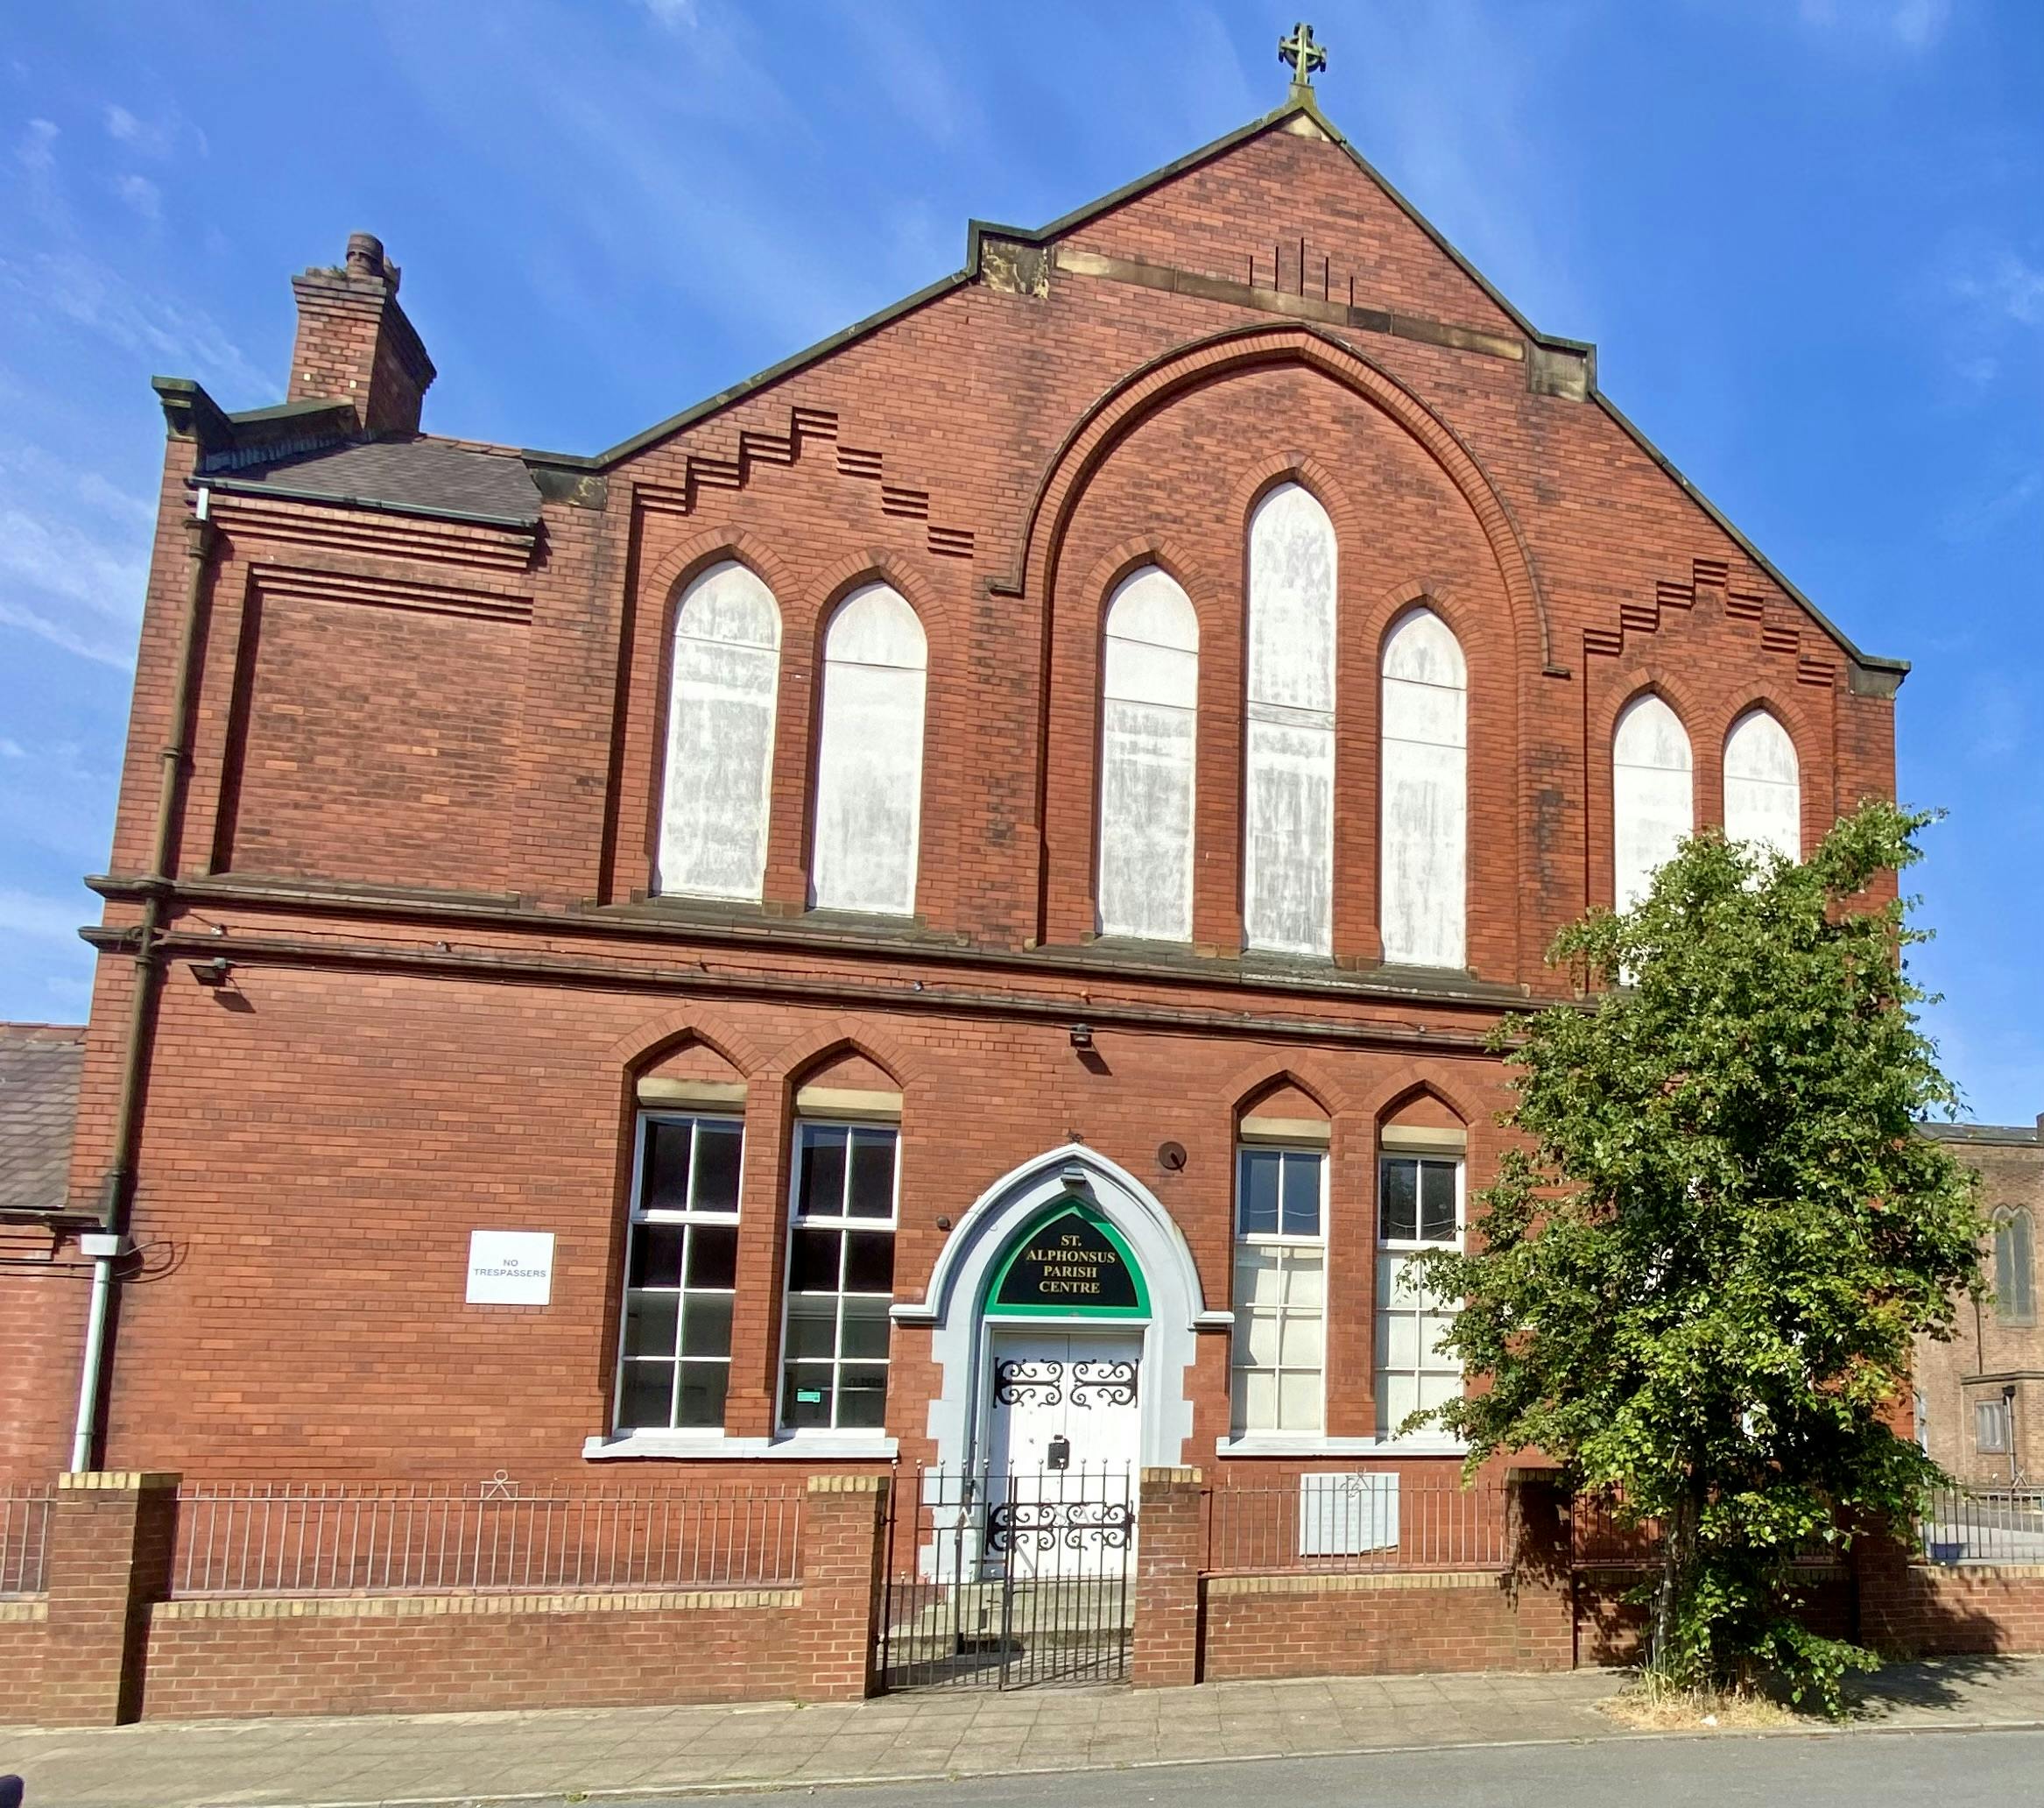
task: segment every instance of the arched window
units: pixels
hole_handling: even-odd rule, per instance
[[[766,854],[780,627],[779,607],[767,586],[746,567],[731,561],[714,566],[690,583],[676,613],[659,847],[653,888],[659,893],[758,900],[761,897]]]
[[[1331,522],[1319,501],[1295,482],[1269,491],[1253,513],[1250,527],[1244,897],[1246,941],[1251,948],[1322,956],[1331,954],[1336,546]]]
[[[1648,693],[1629,704],[1618,721],[1613,746],[1614,863],[1616,906],[1622,911],[1639,902],[1649,891],[1654,872],[1675,852],[1679,843],[1693,832],[1692,756],[1688,735],[1672,709],[1660,697]]]
[[[1453,632],[1432,611],[1420,607],[1402,617],[1385,643],[1382,663],[1381,929],[1386,962],[1457,968],[1465,964],[1466,824],[1466,667]]]
[[[1993,1227],[1996,1307],[1997,1317],[2004,1320],[2027,1323],[2034,1318],[2033,1227],[2029,1211],[2019,1209],[1997,1213]]]
[[[820,908],[907,915],[914,910],[921,787],[927,645],[922,626],[908,604],[892,589],[877,582],[855,590],[840,604],[826,633],[810,901]]]
[[[1728,839],[1750,843],[1777,851],[1790,861],[1800,860],[1801,850],[1800,780],[1796,749],[1784,725],[1766,709],[1755,709],[1740,717],[1728,734],[1724,752],[1724,829]]]
[[[1101,933],[1183,942],[1191,936],[1198,647],[1198,623],[1190,600],[1168,574],[1152,565],[1131,574],[1116,589],[1106,615],[1100,787],[1098,927]]]

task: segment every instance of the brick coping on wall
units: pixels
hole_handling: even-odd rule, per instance
[[[534,1594],[436,1593],[372,1593],[322,1596],[282,1595],[177,1598],[152,1605],[153,1621],[250,1620],[313,1618],[420,1618],[461,1615],[499,1616],[660,1611],[672,1612],[800,1608],[804,1597],[800,1588],[729,1590],[616,1591]]]
[[[1461,1570],[1319,1573],[1305,1572],[1208,1575],[1203,1584],[1209,1595],[1259,1595],[1390,1591],[1474,1589],[1487,1590],[1508,1586],[1510,1578],[1498,1572]]]

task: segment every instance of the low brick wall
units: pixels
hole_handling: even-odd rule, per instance
[[[1639,1661],[1648,1616],[1647,1607],[1626,1602],[1623,1597],[1640,1583],[1652,1581],[1660,1572],[1651,1569],[1603,1565],[1579,1569],[1575,1578],[1574,1607],[1576,1663],[1586,1668],[1630,1665]],[[1846,1566],[1811,1566],[1797,1568],[1794,1577],[1804,1597],[1803,1622],[1824,1636],[1850,1639],[1857,1634],[1856,1579]]]
[[[142,1713],[147,1719],[614,1706],[782,1698],[803,1693],[807,1682],[798,1623],[802,1592],[793,1589],[518,1596],[419,1595],[173,1600],[154,1605],[149,1618]]]
[[[46,1602],[39,1599],[24,1598],[0,1600],[0,1725],[30,1724],[36,1719],[47,1614]]]
[[[1941,1566],[1913,1564],[1870,1580],[1862,1603],[1867,1636],[1896,1655],[1917,1656],[2044,1651],[2044,1564]]]
[[[1566,1596],[1535,1588],[1515,1588],[1506,1576],[1463,1571],[1407,1571],[1385,1573],[1209,1577],[1204,1585],[1204,1678],[1210,1680],[1448,1671],[1563,1670],[1571,1664],[1571,1637]]]

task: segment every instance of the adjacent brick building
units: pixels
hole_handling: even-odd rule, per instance
[[[1286,1479],[1317,1465],[1408,1474],[1454,1460],[1404,1418],[1460,1384],[1433,1348],[1440,1308],[1399,1286],[1411,1252],[1454,1237],[1498,1155],[1503,1072],[1483,1042],[1500,1013],[1561,991],[1540,955],[1561,923],[1628,893],[1692,823],[1801,847],[1865,795],[1892,795],[1895,661],[1864,654],[1694,490],[1598,390],[1593,348],[1539,333],[1371,170],[1299,88],[1283,109],[1040,231],[974,223],[964,270],[832,340],[596,456],[522,452],[418,431],[433,368],[374,239],[295,280],[300,326],[283,405],[230,416],[187,380],[158,384],[171,429],[103,924],[67,1198],[14,1234],[57,1242],[102,1220],[126,1233],[90,1462],[109,1469],[284,1480],[434,1480],[1118,1461]],[[46,1477],[70,1449],[86,1291],[8,1268],[0,1303],[32,1331],[0,1427],[0,1476]]]
[[[2036,1303],[2044,1283],[2037,1251],[2036,1223],[2044,1214],[2044,1113],[2034,1126],[1936,1126],[1931,1131],[1980,1176],[1980,1203],[1991,1232],[1984,1250],[1983,1275],[1991,1296],[1960,1303],[1955,1338],[1949,1341],[1919,1339],[1915,1362],[1916,1416],[1921,1442],[1947,1473],[1963,1482],[1991,1486],[2018,1480],[2035,1487],[2044,1477],[2044,1326],[2040,1325]]]

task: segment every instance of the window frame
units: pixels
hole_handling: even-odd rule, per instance
[[[1995,1315],[1998,1323],[2025,1327],[2036,1322],[2034,1275],[2034,1221],[2024,1206],[2004,1206],[1992,1212],[1991,1222],[1993,1242]],[[2019,1284],[2005,1294],[2001,1284],[2005,1267]]]
[[[1325,1436],[1328,1415],[1328,1362],[1332,1232],[1331,1213],[1331,1148],[1327,1144],[1238,1139],[1236,1144],[1235,1178],[1231,1200],[1230,1282],[1231,1308],[1237,1318],[1230,1344],[1230,1437],[1234,1439]],[[1315,1251],[1320,1257],[1320,1335],[1316,1423],[1309,1426],[1251,1426],[1245,1410],[1237,1420],[1236,1377],[1240,1374],[1264,1373],[1274,1377],[1273,1399],[1281,1422],[1284,1376],[1316,1372],[1283,1361],[1285,1327],[1293,1311],[1285,1302],[1286,1251]],[[1253,1154],[1272,1154],[1283,1158],[1311,1158],[1319,1168],[1318,1229],[1311,1237],[1286,1232],[1283,1228],[1284,1176],[1280,1166],[1279,1183],[1279,1228],[1272,1232],[1250,1232],[1243,1227],[1244,1158]],[[1241,1296],[1242,1252],[1249,1247],[1279,1252],[1279,1296],[1277,1307],[1279,1360],[1274,1365],[1240,1361],[1237,1355],[1248,1350],[1250,1303]]]
[[[1408,1258],[1433,1250],[1450,1249],[1459,1253],[1467,1249],[1467,1148],[1453,1152],[1384,1147],[1380,1141],[1377,1155],[1375,1196],[1372,1200],[1373,1232],[1372,1258],[1381,1275],[1385,1257],[1399,1259],[1400,1275]],[[1387,1164],[1397,1161],[1447,1165],[1455,1169],[1455,1228],[1452,1239],[1391,1239],[1385,1234],[1385,1174]],[[1371,1331],[1372,1399],[1379,1416],[1378,1439],[1394,1445],[1402,1441],[1396,1426],[1384,1417],[1384,1380],[1387,1374],[1413,1374],[1415,1381],[1427,1372],[1424,1350],[1411,1369],[1377,1361],[1379,1326],[1391,1314],[1402,1313],[1418,1318],[1427,1315],[1424,1307],[1394,1303],[1387,1288],[1380,1288],[1374,1301]],[[1415,1229],[1424,1223],[1423,1198],[1415,1186]],[[1466,1385],[1466,1375],[1458,1361],[1456,1367]],[[1444,1316],[1455,1317],[1458,1308]]]
[[[619,1308],[610,1421],[613,1436],[721,1432],[728,1412],[731,1336],[735,1332],[738,1293],[736,1272],[730,1289],[687,1287],[694,1227],[703,1225],[742,1230],[744,1186],[745,1120],[742,1112],[703,1109],[639,1107],[633,1118],[634,1148],[623,1266],[617,1296]],[[634,1288],[631,1278],[641,1227],[649,1225],[680,1225],[685,1232],[674,1295],[677,1302],[674,1353],[669,1360],[633,1355],[628,1350],[632,1292],[668,1293],[668,1289]],[[648,1208],[645,1203],[652,1127],[659,1123],[690,1125],[689,1204],[680,1208]],[[706,1123],[734,1126],[739,1137],[738,1177],[735,1204],[728,1211],[698,1208],[693,1204],[697,1175],[697,1126]],[[668,1360],[673,1370],[668,1420],[664,1426],[624,1424],[626,1377],[632,1361]],[[726,1372],[725,1410],[712,1425],[684,1425],[678,1418],[683,1361],[721,1362]],[[722,1357],[682,1356],[689,1293],[728,1294],[731,1302],[730,1323]]]
[[[1974,1449],[1976,1454],[2002,1456],[2009,1455],[2012,1448],[2012,1416],[2008,1401],[1998,1395],[1975,1400]],[[1991,1422],[1994,1427],[1991,1442],[1984,1434]]]
[[[892,1367],[891,1313],[885,1317],[889,1328],[889,1352],[882,1357],[848,1359],[842,1354],[844,1282],[849,1244],[840,1239],[837,1289],[827,1296],[835,1299],[832,1352],[828,1360],[830,1375],[830,1423],[826,1425],[796,1425],[788,1421],[786,1391],[791,1360],[821,1367],[824,1358],[791,1359],[788,1351],[793,1269],[798,1229],[809,1228],[885,1230],[897,1249],[900,1223],[901,1125],[877,1118],[795,1117],[793,1124],[774,1395],[775,1436],[793,1439],[873,1437],[885,1435],[885,1414]],[[801,1210],[802,1155],[805,1135],[811,1128],[887,1134],[894,1139],[889,1216],[885,1219],[853,1217],[849,1211],[812,1218]],[[847,1366],[883,1367],[883,1423],[873,1426],[845,1426],[839,1422],[842,1372]],[[892,1282],[886,1296],[862,1292],[849,1296],[887,1299],[891,1307],[897,1295]],[[845,1163],[844,1203],[849,1204],[850,1162]]]

